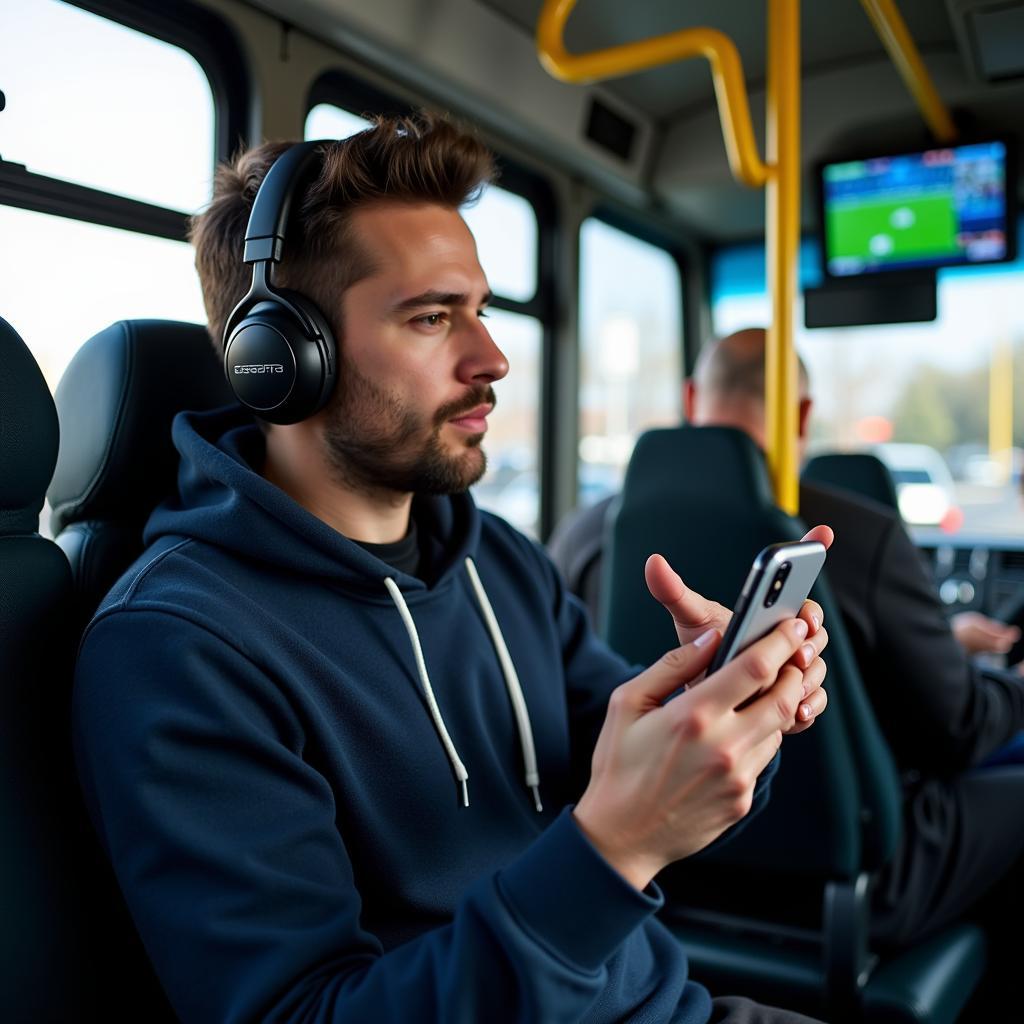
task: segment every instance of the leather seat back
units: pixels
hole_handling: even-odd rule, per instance
[[[53,533],[72,566],[79,619],[83,625],[114,582],[142,551],[142,530],[153,508],[174,490],[179,458],[171,439],[171,422],[178,411],[213,408],[233,400],[204,327],[183,322],[152,320],[119,321],[88,340],[76,353],[57,388],[56,401],[63,441],[49,494]]]
[[[5,1019],[21,1021],[68,1021],[118,1018],[118,1006],[131,1007],[148,969],[143,958],[134,959],[120,939],[130,932],[119,914],[119,898],[94,839],[81,802],[72,761],[69,714],[73,656],[78,635],[73,624],[72,581],[68,560],[57,545],[37,534],[38,518],[58,454],[58,420],[50,392],[31,354],[11,326],[0,319],[0,563],[0,807],[0,902],[4,917],[0,938],[0,1005]]]

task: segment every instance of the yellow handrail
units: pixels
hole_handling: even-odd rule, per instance
[[[957,132],[948,110],[939,96],[928,71],[898,9],[892,0],[860,0],[897,69],[914,98],[926,122],[937,140],[943,143],[950,143],[956,140]]]
[[[653,38],[576,55],[569,54],[564,47],[564,27],[578,0],[546,0],[537,25],[536,41],[541,62],[551,75],[564,81],[583,84],[647,69],[685,58],[704,56],[710,63],[728,159],[734,177],[754,189],[767,183],[768,170],[758,151],[751,120],[740,56],[733,42],[720,31],[704,27],[677,31]]]
[[[766,447],[778,504],[794,515],[798,508],[797,424],[797,371],[793,336],[799,233],[800,136],[799,131],[799,0],[769,0],[768,160],[761,160],[754,137],[741,61],[733,41],[719,31],[704,27],[678,31],[654,38],[577,55],[568,54],[563,43],[565,25],[577,0],[546,0],[538,22],[536,39],[541,62],[552,75],[566,81],[583,83],[642,70],[688,57],[703,56],[710,62],[727,155],[734,178],[751,187],[766,187],[766,260],[772,311],[766,355]]]
[[[798,405],[799,401],[794,318],[798,281],[800,218],[800,112],[800,23],[799,0],[768,0],[768,69],[766,103],[767,155],[771,170],[766,186],[766,267],[772,314],[767,336],[765,372],[765,415],[768,459],[778,505],[791,514],[797,514],[799,503]]]

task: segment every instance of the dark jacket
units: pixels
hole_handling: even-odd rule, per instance
[[[707,991],[689,981],[682,948],[652,915],[662,901],[655,885],[642,894],[626,883],[589,844],[566,807],[583,791],[608,695],[635,671],[594,638],[581,605],[566,593],[544,551],[494,516],[478,513],[469,495],[417,500],[416,515],[431,583],[403,574],[328,527],[258,475],[264,453],[261,432],[239,411],[179,415],[173,435],[182,457],[178,498],[155,511],[146,531],[147,551],[108,596],[85,633],[73,695],[76,751],[87,802],[151,957],[178,1013],[188,1022],[291,1021],[650,1021],[705,1022],[711,1010]],[[523,731],[467,559],[476,567],[519,679],[537,755],[542,813],[524,779]],[[431,715],[414,647],[418,641],[442,722]],[[456,779],[456,757],[468,771],[468,807]]]

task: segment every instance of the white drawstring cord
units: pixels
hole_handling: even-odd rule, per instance
[[[403,621],[413,648],[417,668],[424,693],[435,728],[443,744],[460,788],[463,806],[469,807],[468,788],[468,773],[453,744],[436,701],[429,678],[418,635],[414,622],[399,588],[392,578],[386,577],[384,582]]]
[[[541,813],[543,809],[539,792],[539,776],[531,724],[528,711],[517,674],[496,618],[473,561],[467,557],[465,565],[499,659],[516,719],[524,759],[526,785],[533,793],[536,810]]]

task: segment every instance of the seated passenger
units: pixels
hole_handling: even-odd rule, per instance
[[[807,521],[830,523],[837,535],[824,572],[837,599],[875,714],[905,778],[905,831],[901,850],[874,898],[873,926],[876,939],[901,946],[987,905],[1000,949],[1015,948],[1024,879],[1024,767],[973,771],[1024,727],[1024,680],[1014,673],[983,670],[973,665],[951,631],[932,583],[898,515],[881,505],[843,492],[800,484],[800,515]],[[694,426],[726,426],[744,430],[763,448],[765,330],[750,328],[704,346],[684,391],[685,416]],[[611,498],[570,515],[553,534],[548,549],[574,589],[583,590],[594,609],[601,572],[596,559],[588,559],[585,584],[580,581],[579,552],[599,549]],[[806,442],[812,405],[806,371],[801,364],[799,426],[801,448]]]
[[[147,550],[104,600],[81,645],[74,695],[76,753],[87,802],[149,954],[178,1014],[186,1021],[486,1022],[511,1021],[794,1022],[808,1019],[736,999],[714,1000],[688,977],[684,951],[653,915],[662,901],[653,879],[662,867],[707,846],[760,802],[782,734],[806,728],[824,707],[821,611],[813,602],[721,672],[663,705],[663,700],[706,668],[730,613],[684,589],[663,558],[650,560],[649,588],[677,620],[680,646],[644,672],[631,668],[598,641],[541,548],[492,515],[478,512],[466,489],[484,473],[483,439],[496,385],[509,368],[483,322],[490,292],[459,208],[492,177],[492,157],[478,140],[443,120],[390,118],[345,141],[328,143],[311,181],[295,202],[278,281],[314,300],[339,340],[337,386],[323,409],[292,425],[261,424],[241,406],[177,417],[173,436],[181,457],[178,496],[155,511],[146,529]],[[246,223],[258,186],[285,144],[263,144],[218,171],[212,206],[195,221],[193,236],[212,336],[220,346],[229,313],[248,290],[250,274],[241,261]],[[765,671],[773,690],[736,714],[733,709],[763,684]]]

